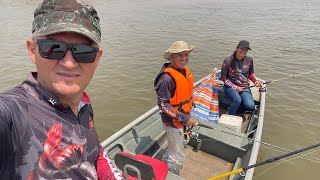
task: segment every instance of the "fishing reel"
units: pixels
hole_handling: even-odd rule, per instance
[[[259,92],[266,92],[267,91],[267,87],[260,87],[259,90]]]
[[[197,125],[199,124],[196,121],[196,126],[191,126],[189,129],[188,127],[184,128],[184,132],[179,133],[182,135],[183,135],[183,142],[185,145],[189,142],[191,138],[198,139],[199,135],[199,132],[197,130],[201,127]]]
[[[199,134],[200,133],[195,130],[191,130],[189,131],[188,129],[186,133],[188,137],[189,136],[191,138],[198,139]]]

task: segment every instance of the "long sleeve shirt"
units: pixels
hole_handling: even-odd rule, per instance
[[[237,59],[235,53],[234,54],[230,56],[225,59],[222,65],[221,72],[221,79],[225,84],[226,85],[234,89],[236,89],[238,86],[245,87],[250,85],[249,79],[255,83],[256,79],[254,73],[253,60],[250,56],[246,56],[241,60]]]
[[[190,115],[183,112],[178,111],[174,111],[174,107],[170,105],[170,99],[174,96],[175,92],[176,86],[174,79],[168,74],[166,73],[162,73],[164,74],[161,74],[157,81],[155,85],[155,89],[157,94],[157,97],[158,105],[162,113],[161,114],[162,122],[169,126],[173,126],[172,121],[173,117],[184,124],[188,122],[190,118]],[[184,75],[185,77],[185,71],[183,70],[178,70]]]
[[[0,147],[0,175],[1,179],[107,179],[112,180],[117,179],[121,179],[121,175],[113,165],[101,146],[98,139],[93,119],[93,110],[90,104],[90,98],[84,92],[79,107],[79,116],[76,116],[70,108],[60,103],[58,98],[41,85],[36,79],[38,73],[32,73],[22,84],[4,93],[0,93],[0,142],[3,143]]]

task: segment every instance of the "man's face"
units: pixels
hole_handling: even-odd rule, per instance
[[[171,58],[171,64],[176,68],[180,69],[184,69],[186,66],[188,64],[190,51],[183,51],[185,52],[175,53],[172,54],[170,60]]]
[[[236,50],[236,54],[237,58],[241,60],[245,57],[248,52],[249,49],[247,48],[237,48]]]
[[[87,87],[93,76],[96,68],[100,60],[102,53],[102,49],[100,48],[97,54],[93,63],[79,63],[73,58],[72,53],[69,48],[65,55],[62,59],[58,60],[47,59],[40,56],[39,52],[39,48],[37,43],[28,38],[27,43],[28,50],[31,60],[35,63],[37,70],[38,74],[37,78],[40,83],[45,86],[47,90],[61,98],[73,100],[75,98],[79,98],[82,94],[85,88]],[[92,45],[91,41],[87,38],[83,36],[76,33],[65,32],[47,36],[45,39],[55,40],[63,42],[69,44],[75,44]]]

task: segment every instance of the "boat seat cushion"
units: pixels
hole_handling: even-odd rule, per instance
[[[139,170],[141,174],[141,178],[144,180],[165,180],[168,173],[168,168],[167,164],[162,161],[159,160],[145,155],[139,154],[135,155],[128,153],[124,152],[120,152],[116,154],[115,158],[115,162],[118,168],[123,172],[124,172],[124,166],[127,164],[131,165],[139,169]],[[134,180],[138,177],[136,172],[130,169],[128,171],[128,176],[130,180]]]

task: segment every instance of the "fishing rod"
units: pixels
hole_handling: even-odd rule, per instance
[[[224,133],[235,136],[240,138],[245,139],[252,143],[255,142],[259,143],[263,145],[269,146],[273,148],[273,150],[278,149],[282,150],[282,152],[290,152],[292,151],[278,146],[277,146],[261,141],[254,140],[250,138],[245,137],[229,132],[223,131],[223,130],[212,127],[211,126],[200,123],[197,123],[198,126],[203,127],[210,129],[211,129]],[[301,158],[315,162],[320,163],[320,159],[314,157],[303,155],[296,154]],[[201,139],[204,140],[213,140],[211,139]],[[197,137],[199,136],[198,134]]]
[[[269,159],[256,164],[255,164],[234,170],[227,173],[222,174],[208,179],[209,180],[216,180],[225,177],[227,177],[234,174],[239,173],[245,172],[249,169],[253,168],[276,161],[292,155],[300,153],[304,151],[306,151],[310,149],[316,148],[316,147],[320,146],[320,142],[319,144],[317,144],[307,147],[285,154]]]
[[[271,80],[267,80],[269,81],[260,82],[263,84],[268,84],[272,82]],[[244,87],[244,89],[252,88],[253,87],[257,87],[255,85],[251,85],[251,86]]]
[[[316,69],[315,69],[311,71],[301,73],[293,75],[292,75],[278,79],[274,80],[269,80],[261,83],[264,84],[268,84],[270,83],[279,81],[291,78],[297,77],[299,76],[308,74],[319,71],[320,69],[320,68]],[[254,85],[252,85],[250,86],[244,88],[251,88],[256,86]]]

